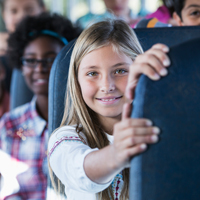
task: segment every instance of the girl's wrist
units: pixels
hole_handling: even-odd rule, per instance
[[[115,154],[116,156],[116,153],[114,147],[114,146],[113,144],[109,145],[110,157],[110,159],[109,166],[112,171],[117,173],[121,171],[121,169],[122,171],[124,167],[121,165],[120,164],[116,158]]]

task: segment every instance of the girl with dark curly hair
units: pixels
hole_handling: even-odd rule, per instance
[[[10,33],[14,32],[18,23],[26,16],[35,16],[45,11],[45,5],[43,0],[0,0],[0,5],[2,17],[5,23],[6,31],[8,32],[0,32],[0,60],[1,68],[4,72],[4,79],[0,79],[0,118],[5,112],[9,111],[9,98],[10,82],[12,71],[9,67],[8,64],[7,57],[6,59],[6,54],[8,46],[7,41],[8,38]]]
[[[7,155],[7,159],[1,162],[2,175],[5,180],[0,197],[2,199],[38,199],[42,200],[46,199],[47,179],[47,162],[46,155],[48,136],[48,88],[49,76],[52,64],[59,51],[70,41],[77,37],[80,32],[78,28],[73,27],[72,23],[67,19],[56,14],[44,13],[36,17],[27,17],[17,26],[16,31],[11,34],[8,41],[9,49],[8,55],[10,60],[12,61],[12,65],[22,70],[26,82],[28,86],[34,93],[34,97],[31,102],[21,106],[3,115],[0,121],[0,160],[3,151],[3,155]]]

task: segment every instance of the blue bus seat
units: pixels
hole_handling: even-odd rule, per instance
[[[32,97],[33,97],[33,93],[28,87],[26,84],[26,83],[22,74],[22,71],[18,69],[13,69],[11,80],[10,95],[10,108],[11,110],[19,106],[31,101]]]
[[[172,27],[152,28],[142,28],[134,29],[135,32],[144,50],[145,51],[149,49],[154,44],[158,43],[162,43],[167,45],[170,47],[184,42],[188,40],[194,39],[199,37],[200,33],[200,26],[187,26],[183,27]]]
[[[200,151],[200,106],[199,102],[200,98],[200,58],[199,54],[200,50],[200,38],[174,46],[170,49],[169,56],[172,63],[168,70],[169,74],[158,81],[153,81],[142,74],[137,86],[133,105],[132,118],[147,118],[152,120],[154,124],[161,129],[160,140],[157,144],[151,145],[147,151],[133,158],[131,162],[130,189],[130,199],[145,200],[190,200],[200,199],[200,194],[199,190],[200,182]]]
[[[49,84],[49,107],[48,116],[49,122],[48,127],[50,135],[55,129],[59,127],[63,116],[64,111],[65,99],[65,94],[67,85],[68,73],[71,55],[75,41],[76,40],[73,40],[61,50],[57,56],[54,62],[50,73]]]

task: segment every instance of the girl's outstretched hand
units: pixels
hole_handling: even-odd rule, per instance
[[[143,74],[147,75],[150,79],[155,80],[159,80],[161,76],[163,76],[167,75],[167,71],[166,67],[170,66],[170,61],[168,55],[167,57],[166,53],[169,52],[169,48],[166,45],[162,44],[156,44],[150,49],[144,53],[137,56],[137,57],[133,63],[130,67],[128,82],[126,89],[126,97],[131,100],[133,100],[134,96],[135,88],[139,79],[140,75]]]
[[[152,144],[157,142],[158,140],[158,135],[160,131],[158,127],[153,127],[151,121],[146,119],[134,119],[130,118],[131,106],[130,104],[126,103],[123,108],[122,116],[122,120],[118,123],[114,125],[113,136],[114,134],[114,142],[112,146],[114,162],[114,167],[120,169],[129,166],[129,162],[131,157],[143,152],[147,149],[147,144]]]

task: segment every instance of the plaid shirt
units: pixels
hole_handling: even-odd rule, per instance
[[[3,177],[3,183],[0,187],[0,200],[42,200],[46,199],[47,181],[47,175],[48,171],[47,162],[47,158],[46,154],[48,138],[47,122],[39,116],[36,110],[36,100],[34,97],[31,102],[17,108],[4,115],[3,116],[0,121],[0,172]]]

